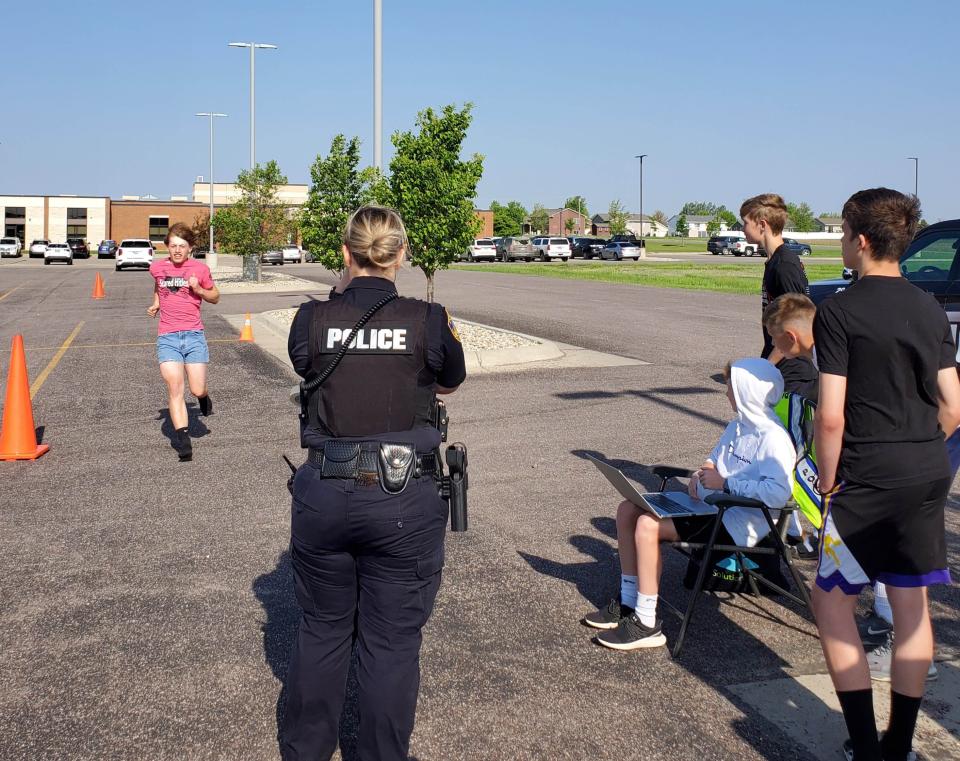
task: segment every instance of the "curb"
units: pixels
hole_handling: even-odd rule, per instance
[[[466,365],[468,373],[481,374],[532,363],[561,359],[566,355],[556,343],[538,337],[466,320],[455,321],[499,332],[516,335],[536,342],[532,345],[499,349],[464,350]],[[267,316],[265,312],[252,315],[252,321],[256,343],[280,360],[287,368],[292,369],[287,353],[287,339],[289,332],[289,327],[275,318]],[[244,315],[222,315],[230,324],[238,329],[243,323]]]

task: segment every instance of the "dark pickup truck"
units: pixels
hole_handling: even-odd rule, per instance
[[[919,231],[900,260],[900,267],[904,277],[919,287],[933,295],[946,311],[956,343],[960,326],[960,218],[936,223]],[[818,304],[827,298],[846,289],[855,280],[854,273],[845,270],[844,277],[838,279],[817,281],[810,284],[809,291],[811,299]]]

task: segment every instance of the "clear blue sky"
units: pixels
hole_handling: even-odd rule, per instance
[[[466,147],[487,157],[476,203],[484,208],[493,200],[557,205],[578,192],[587,198],[591,212],[604,211],[614,197],[637,207],[637,153],[646,153],[644,209],[673,213],[686,200],[710,200],[737,209],[743,197],[770,190],[812,205],[814,213],[837,211],[853,190],[879,185],[913,191],[913,164],[904,157],[920,156],[920,196],[929,221],[959,216],[960,62],[957,52],[960,3],[946,0],[777,3],[758,0],[693,2],[497,0],[474,3],[439,0],[384,0],[384,158],[391,157],[390,132],[411,127],[418,109],[473,101],[476,115]],[[366,161],[372,164],[372,0],[345,2],[68,2],[39,0],[5,7],[1,77],[5,112],[18,115],[0,124],[0,193],[187,195],[195,175],[208,175],[207,124],[192,114],[212,109],[230,114],[217,124],[217,180],[230,180],[248,163],[248,53],[227,47],[227,41],[252,39],[277,44],[280,50],[257,53],[257,160],[277,159],[291,182],[309,182],[309,164],[337,132],[361,136]]]

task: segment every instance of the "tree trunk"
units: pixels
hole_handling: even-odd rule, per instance
[[[427,296],[426,300],[431,304],[434,300],[434,275],[425,273],[427,281]]]
[[[247,254],[243,256],[242,265],[242,280],[247,281],[254,281],[259,283],[261,281],[260,266],[260,259],[258,254]]]

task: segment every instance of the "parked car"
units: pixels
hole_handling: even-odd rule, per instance
[[[532,240],[532,245],[536,253],[542,261],[548,261],[552,259],[559,259],[565,262],[571,257],[571,251],[569,243],[566,238],[541,236],[537,237]]]
[[[49,265],[55,261],[60,261],[65,262],[70,265],[73,265],[74,253],[67,243],[50,243],[45,247],[44,258],[44,264]]]
[[[497,253],[495,242],[490,238],[481,238],[474,240],[473,244],[469,247],[466,253],[461,258],[471,262],[480,261],[495,261]]]
[[[22,245],[18,237],[4,237],[0,239],[0,258],[5,257],[20,257]]]
[[[66,241],[75,258],[89,258],[89,250],[85,241],[79,238],[71,238]]]
[[[764,256],[765,254],[762,244],[752,244],[748,242],[745,237],[735,239],[732,248],[733,255],[738,256],[751,256],[759,255]]]
[[[800,256],[810,255],[812,250],[808,244],[800,242],[795,239],[789,238],[784,238],[784,243],[788,249]]]
[[[269,250],[262,253],[260,260],[262,264],[280,265],[284,265],[284,257],[281,250],[277,249],[278,250]]]
[[[153,243],[147,239],[124,239],[120,244],[116,252],[115,270],[120,271],[126,267],[142,267],[149,268],[153,261],[154,251]]]
[[[517,259],[528,261],[533,260],[537,255],[531,243],[530,239],[524,236],[505,236],[500,239],[496,249],[498,258],[502,261],[507,262],[511,262]]]
[[[627,258],[639,259],[641,250],[637,243],[630,241],[611,241],[606,244],[600,253],[600,259],[606,259],[621,260]]]
[[[115,258],[117,249],[117,245],[115,241],[111,240],[103,240],[98,247],[98,259],[107,258]]]
[[[717,235],[710,237],[707,243],[707,252],[716,255],[723,255],[733,253],[735,244],[739,241],[745,242],[745,237],[725,234],[723,235]]]
[[[289,244],[291,245],[284,246],[281,251],[283,260],[285,262],[302,263],[303,257],[301,250],[296,244]]]
[[[31,242],[29,250],[29,257],[31,258],[44,256],[46,248],[49,244],[49,241],[45,239],[38,239]]]
[[[571,257],[575,258],[579,256],[588,259],[592,258],[599,255],[606,242],[602,239],[589,237],[573,237],[569,239],[571,247]]]
[[[960,218],[933,224],[919,231],[900,259],[900,270],[904,277],[918,287],[934,296],[946,311],[955,342],[960,331],[960,313],[955,294],[960,293]],[[842,278],[816,281],[809,285],[809,297],[817,304],[837,293],[844,291],[857,279],[857,273],[844,267]]]

